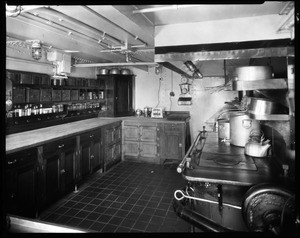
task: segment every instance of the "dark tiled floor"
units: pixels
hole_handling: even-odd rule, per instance
[[[95,173],[80,187],[78,192],[67,195],[41,214],[40,220],[71,226],[91,232],[190,232],[190,225],[176,215],[173,209],[172,202],[174,191],[185,187],[185,182],[181,175],[176,172],[177,165],[173,164],[160,165],[128,162],[121,162],[105,173]]]

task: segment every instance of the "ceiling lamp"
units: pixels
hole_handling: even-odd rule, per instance
[[[203,78],[203,77],[201,73],[198,68],[194,65],[192,61],[187,61],[184,63],[188,69],[192,72],[194,77],[199,78]]]
[[[34,42],[31,47],[32,55],[32,59],[33,57],[36,61],[37,60],[41,59],[42,55],[42,50],[40,42]]]

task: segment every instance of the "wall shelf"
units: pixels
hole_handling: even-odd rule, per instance
[[[232,82],[232,86],[233,90],[241,91],[252,90],[262,90],[266,89],[270,90],[283,89],[288,89],[286,79],[282,78],[276,78],[272,79],[258,80],[247,81],[243,81],[239,80],[235,81]]]

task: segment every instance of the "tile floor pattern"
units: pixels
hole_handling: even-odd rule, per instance
[[[172,202],[174,191],[185,187],[186,181],[176,171],[177,164],[168,164],[162,165],[127,162],[121,162],[105,173],[94,173],[84,184],[80,186],[78,192],[69,194],[60,200],[41,214],[40,219],[41,220],[74,227],[87,230],[89,232],[185,232],[190,232],[191,228],[190,224],[186,222],[177,216],[173,209]]]

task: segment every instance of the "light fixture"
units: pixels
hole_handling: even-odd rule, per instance
[[[199,78],[203,78],[202,74],[201,73],[198,68],[194,65],[192,61],[187,61],[184,63],[189,70],[193,73],[193,77]]]
[[[42,50],[40,42],[37,41],[33,43],[31,47],[32,55],[32,57],[36,60],[38,60],[42,58]]]

